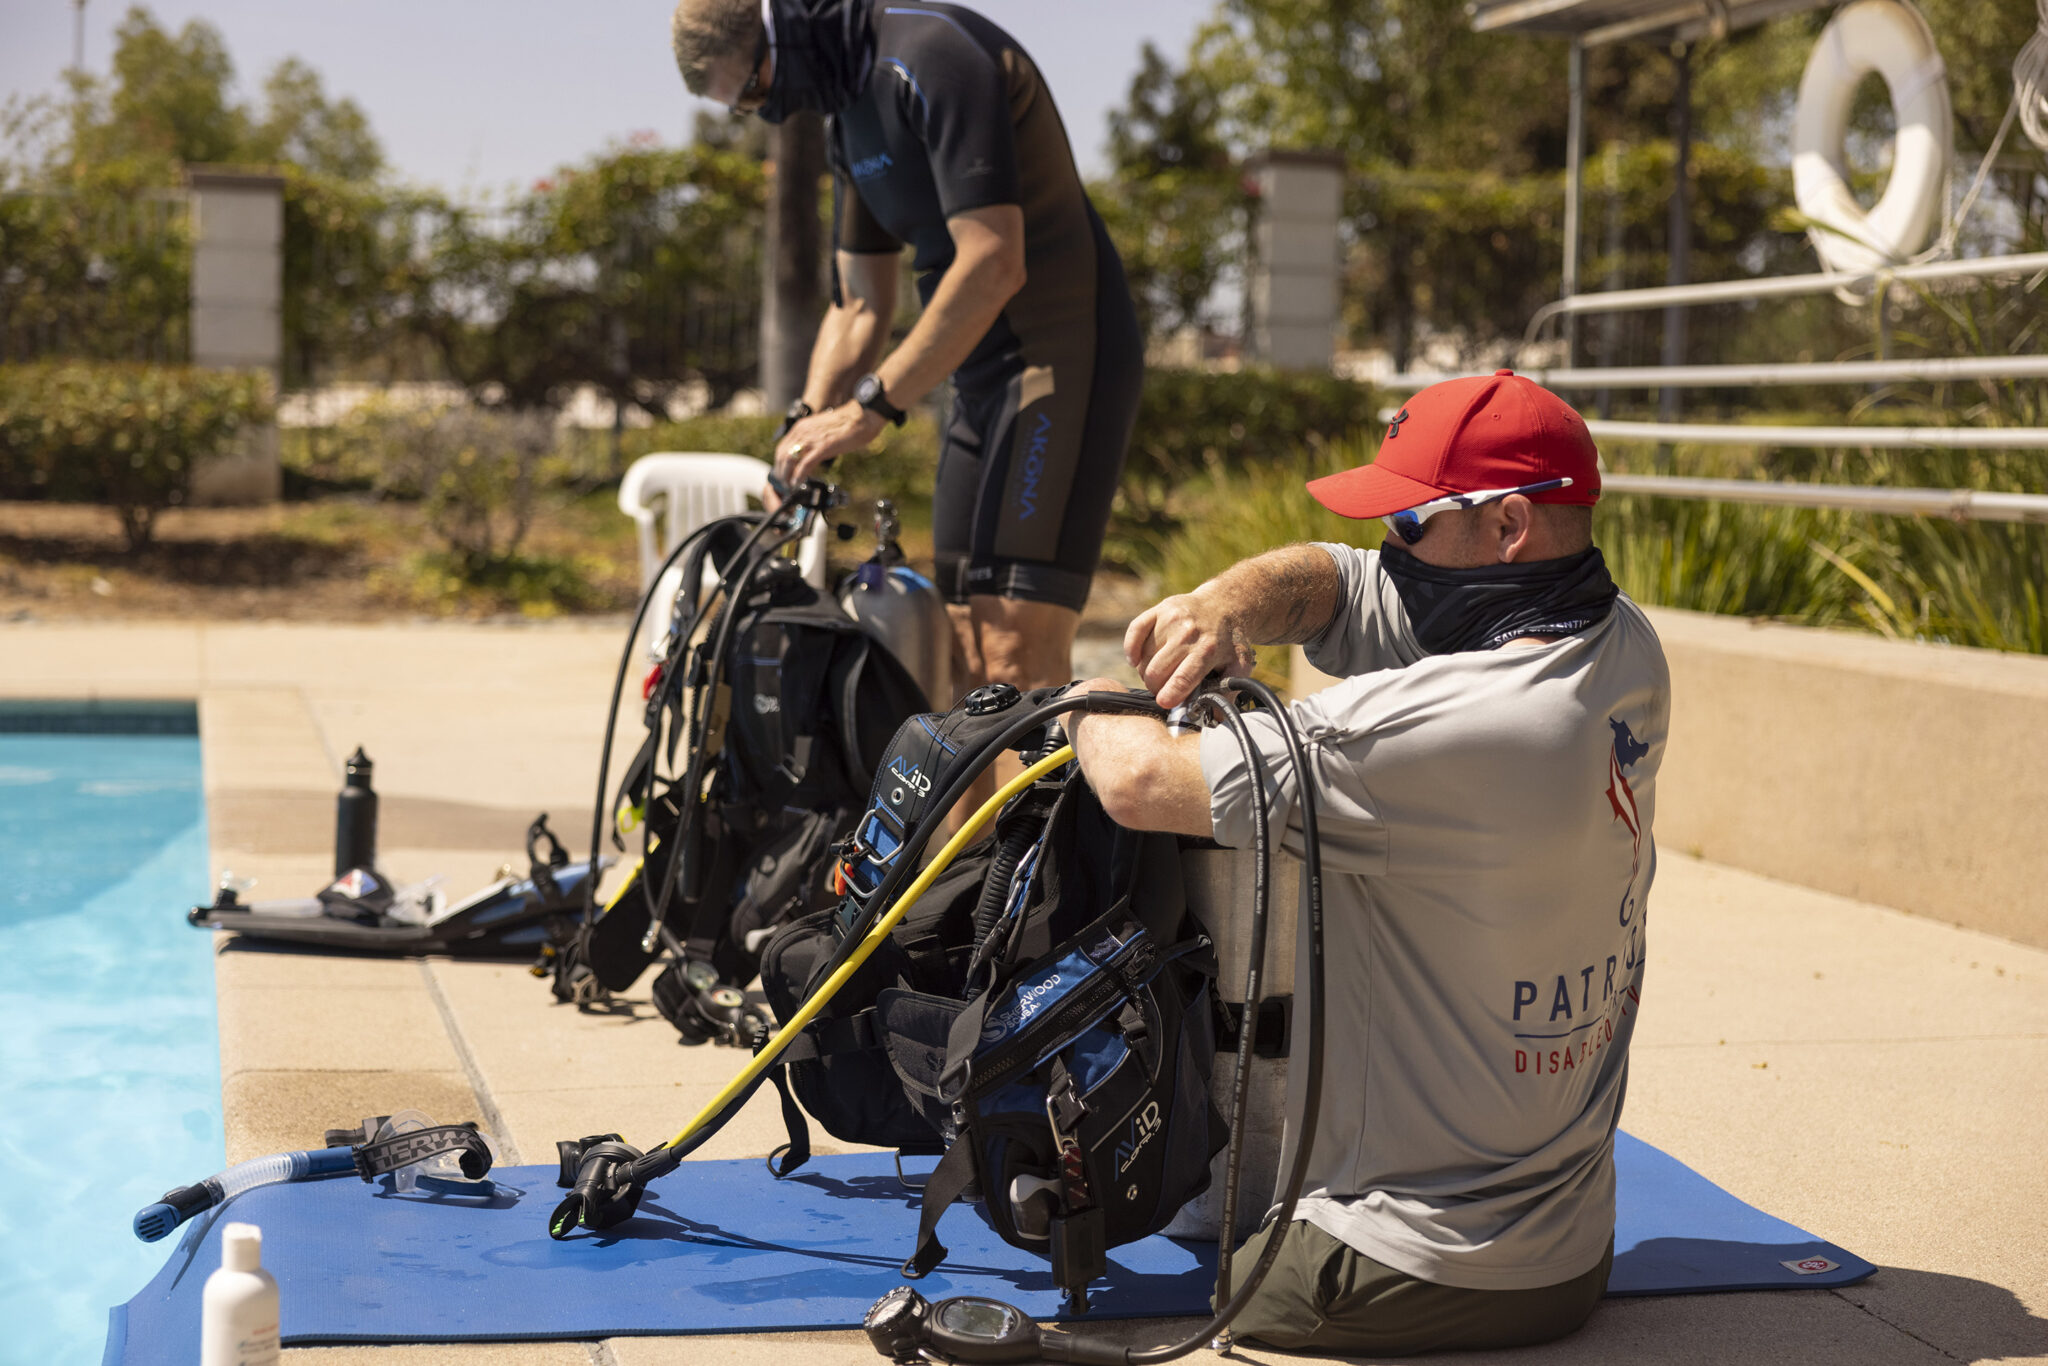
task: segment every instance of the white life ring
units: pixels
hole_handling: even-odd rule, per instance
[[[1808,231],[1824,267],[1861,274],[1901,262],[1923,248],[1941,223],[1952,140],[1952,116],[1943,63],[1926,20],[1905,0],[1854,0],[1829,21],[1809,58],[1798,91],[1793,134],[1795,198],[1801,212],[1816,224]],[[1847,126],[1857,84],[1875,70],[1888,85],[1897,125],[1890,181],[1877,205],[1866,214],[1847,185],[1845,155]]]

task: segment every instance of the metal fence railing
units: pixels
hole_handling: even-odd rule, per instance
[[[1521,372],[1548,387],[1583,391],[1932,383],[2048,379],[2048,354],[1821,362],[1532,368]],[[1603,485],[1610,491],[1652,496],[1973,520],[2048,524],[2048,494],[1994,492],[1967,488],[1904,488],[1603,472]],[[1860,276],[1836,272],[1580,294],[1546,304],[1530,319],[1524,342],[1537,340],[1548,321],[1562,317],[1890,288],[1890,284],[2029,276],[2029,291],[2048,276],[2048,251],[1905,266]],[[1587,429],[1599,441],[1811,449],[2040,451],[2048,455],[2048,428],[2023,426],[1886,426],[1624,421],[1590,418]],[[1377,381],[1379,387],[1404,394],[1459,375],[1452,371],[1411,371]]]
[[[2048,378],[2048,355],[2013,355],[1970,358],[1669,366],[1522,368],[1517,372],[1553,389],[1587,390],[1685,388],[1740,388],[1769,386],[1909,382],[1963,382],[1984,379]],[[1456,376],[1459,372],[1410,371],[1377,381],[1378,387],[1410,392]]]
[[[1770,481],[1602,473],[1603,491],[1647,496],[1902,515],[1942,517],[1957,521],[1991,521],[2048,524],[2048,495],[2005,493],[1969,489],[1887,488]]]
[[[1828,272],[1766,278],[1583,293],[1557,300],[1537,310],[1526,329],[1525,340],[1534,341],[1548,322],[1560,316],[1698,306],[1711,303],[1738,302],[1843,291],[1861,293],[1893,283],[1935,282],[1962,279],[2029,276],[2048,273],[2048,252],[1955,260],[1899,267],[1868,274]]]

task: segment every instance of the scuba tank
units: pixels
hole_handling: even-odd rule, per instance
[[[874,638],[880,641],[913,675],[934,708],[949,710],[955,698],[952,674],[952,630],[943,599],[935,584],[909,566],[897,540],[901,527],[893,501],[881,499],[876,502],[874,525],[877,545],[872,555],[842,582],[837,595],[840,606]]]

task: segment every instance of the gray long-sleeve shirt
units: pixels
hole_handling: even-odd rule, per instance
[[[1322,1112],[1299,1216],[1383,1264],[1436,1283],[1478,1289],[1533,1289],[1575,1278],[1599,1262],[1614,1229],[1613,1137],[1626,1088],[1628,1044],[1641,998],[1646,900],[1654,872],[1652,816],[1669,715],[1669,676],[1660,644],[1644,613],[1624,595],[1598,626],[1549,644],[1427,656],[1418,645],[1377,553],[1329,544],[1342,578],[1341,608],[1324,634],[1306,646],[1310,661],[1343,681],[1291,705],[1314,773],[1324,870],[1327,1012]],[[1199,743],[1218,841],[1237,847],[1251,842],[1251,779],[1230,733],[1212,728]],[[1294,781],[1275,725],[1254,715],[1255,732],[1286,817],[1288,847],[1301,850]],[[1302,1067],[1296,1057],[1289,1114],[1299,1114]],[[1306,984],[1305,940],[1295,981]]]

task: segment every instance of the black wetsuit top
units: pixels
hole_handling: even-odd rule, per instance
[[[1026,283],[954,374],[956,394],[935,490],[934,522],[942,583],[952,597],[992,593],[1081,605],[1093,572],[1134,417],[1142,367],[1142,344],[1121,263],[1083,188],[1058,111],[1030,55],[985,16],[950,4],[874,2],[876,50],[867,86],[833,121],[828,143],[834,179],[834,244],[849,253],[890,253],[910,245],[919,295],[927,302],[956,254],[946,220],[972,209],[1016,203],[1024,215]]]

